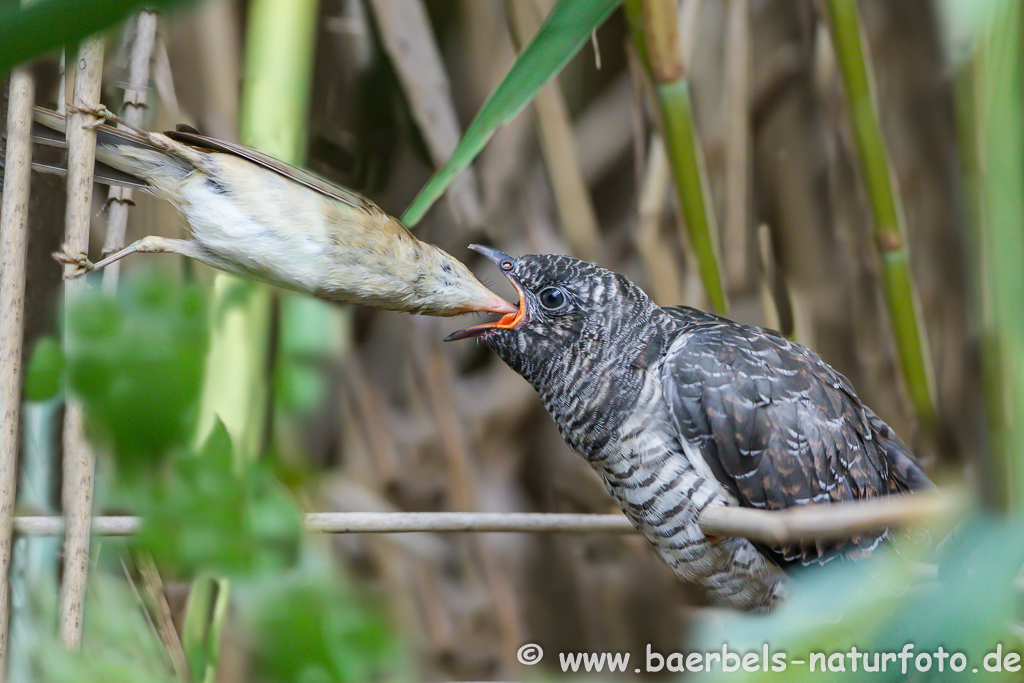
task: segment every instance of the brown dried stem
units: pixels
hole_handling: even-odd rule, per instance
[[[601,240],[597,218],[581,168],[579,155],[568,109],[556,77],[538,91],[533,103],[536,112],[540,145],[554,194],[555,203],[566,239],[577,256],[588,260],[598,259]],[[514,42],[518,50],[529,41],[540,27],[541,21],[533,0],[507,0],[506,4]]]
[[[382,43],[390,58],[409,104],[411,112],[422,134],[433,163],[440,167],[450,158],[461,135],[458,117],[450,83],[422,0],[371,0]],[[476,176],[471,168],[467,168],[453,182],[447,193],[450,205],[463,227],[476,227],[480,222],[482,213]]]
[[[838,539],[881,528],[903,526],[962,514],[968,505],[963,495],[955,492],[928,492],[843,503],[809,505],[773,511],[739,507],[714,506],[705,509],[697,522],[707,536],[741,537],[770,544],[784,544]],[[634,533],[634,527],[622,514],[439,512],[321,512],[306,514],[305,524],[308,531],[322,533],[508,532],[513,533]],[[55,535],[61,532],[62,518],[49,516],[29,517],[14,517],[15,532],[24,535]],[[92,526],[98,535],[131,535],[140,528],[141,519],[134,517],[96,517]]]
[[[93,453],[85,438],[82,406],[77,401],[69,399],[65,411],[64,442],[63,510],[68,520],[64,546],[65,565],[61,590],[61,639],[68,647],[75,648],[80,644],[82,632],[84,599],[87,580],[95,462]],[[86,252],[88,248],[95,158],[95,131],[85,126],[96,118],[80,111],[69,114],[67,129],[68,151],[67,198],[65,223],[66,249],[71,253]],[[103,40],[93,37],[82,42],[75,63],[74,105],[94,106],[99,102],[104,51]],[[65,281],[65,301],[71,301],[84,285],[83,278]]]
[[[142,10],[136,18],[128,71],[128,81],[125,91],[122,116],[127,123],[137,128],[142,128],[150,73],[150,63],[156,38],[157,16],[153,11]],[[103,254],[107,255],[121,250],[124,246],[129,208],[132,204],[132,189],[118,186],[110,186],[108,196],[109,212]],[[116,288],[120,271],[120,262],[115,262],[103,270],[104,289],[110,291]]]
[[[31,146],[30,133],[33,117],[34,83],[28,67],[20,67],[11,73],[7,130],[8,134],[2,200],[0,207],[0,681],[5,680],[7,653],[9,610],[9,578],[12,554],[12,534],[11,517],[16,495],[20,413],[22,348],[24,337],[23,317],[25,292],[28,209],[31,163]]]

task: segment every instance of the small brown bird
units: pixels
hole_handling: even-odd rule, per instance
[[[329,300],[421,314],[448,316],[469,312],[515,313],[517,308],[489,290],[462,263],[440,249],[417,239],[399,222],[365,198],[250,148],[204,136],[185,125],[164,134],[108,125],[108,121],[124,124],[102,107],[84,110],[104,120],[97,126],[96,160],[122,173],[106,173],[108,181],[142,188],[174,204],[191,228],[191,239],[143,238],[94,264],[83,255],[54,254],[58,260],[80,266],[73,277],[98,269],[133,253],[177,253],[224,271]],[[34,138],[41,143],[62,146],[67,121],[63,114],[36,107]]]

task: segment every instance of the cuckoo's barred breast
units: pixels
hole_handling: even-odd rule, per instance
[[[478,337],[535,387],[567,443],[591,463],[625,513],[681,579],[699,582],[715,600],[743,609],[771,609],[786,595],[784,567],[868,554],[887,536],[887,529],[828,544],[762,547],[740,538],[708,539],[698,530],[697,517],[707,505],[735,505],[769,509],[872,498],[932,487],[911,453],[893,431],[859,400],[849,382],[812,352],[769,331],[740,324],[687,307],[659,308],[635,285],[622,276],[578,259],[552,255],[525,256],[515,259],[490,248],[475,247],[500,267],[520,295],[520,313],[452,334],[449,339]]]

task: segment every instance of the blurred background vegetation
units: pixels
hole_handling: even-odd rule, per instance
[[[215,0],[173,6],[160,13],[145,127],[159,131],[184,121],[211,135],[250,144],[365,194],[394,216],[407,214],[418,236],[453,253],[509,298],[513,292],[465,245],[482,241],[510,253],[557,252],[582,256],[630,276],[663,305],[690,304],[779,330],[814,349],[851,380],[863,399],[911,444],[937,482],[976,491],[979,511],[956,527],[919,530],[872,560],[800,576],[793,603],[771,617],[735,615],[707,606],[694,588],[679,583],[637,536],[490,534],[301,536],[300,511],[611,511],[611,503],[590,467],[566,448],[530,387],[481,346],[439,342],[464,322],[333,306],[231,279],[171,256],[132,257],[117,297],[91,292],[67,307],[63,347],[57,343],[61,269],[48,257],[63,242],[63,180],[33,175],[25,326],[26,370],[19,513],[52,513],[58,508],[60,396],[73,391],[88,409],[90,437],[100,454],[95,514],[143,514],[148,524],[130,543],[95,537],[83,649],[65,654],[54,637],[58,542],[21,538],[14,559],[11,677],[28,681],[192,681],[507,680],[538,675],[515,662],[521,643],[542,643],[550,675],[561,651],[620,651],[642,662],[646,651],[734,650],[803,652],[943,647],[968,653],[974,666],[999,643],[1006,653],[1021,648],[1024,464],[1024,140],[1022,136],[1022,10],[1013,0],[707,0],[564,3],[561,30],[534,35],[556,4],[550,0],[303,0]],[[129,15],[133,2],[107,3],[98,25],[74,19],[70,3],[43,0],[36,19],[9,2],[0,11],[4,67]],[[108,28],[103,101],[115,112],[122,100],[135,23]],[[136,193],[127,237],[181,234],[174,208]],[[53,53],[32,61],[39,104],[57,105],[60,60]],[[722,679],[798,680],[806,670],[720,674]],[[102,247],[105,191],[94,199],[93,254]],[[524,46],[532,56],[486,106]],[[456,160],[430,186],[440,202],[415,197],[450,156]],[[20,36],[30,19],[53,27]],[[552,85],[542,84],[582,45]],[[918,680],[957,680],[933,669]]]

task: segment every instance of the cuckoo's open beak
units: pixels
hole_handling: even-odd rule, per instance
[[[519,295],[519,308],[513,313],[508,313],[497,321],[474,326],[454,332],[447,336],[444,341],[453,341],[480,336],[493,329],[510,329],[521,325],[527,318],[525,310],[525,295],[520,285],[511,273],[516,260],[496,249],[480,245],[470,245],[469,248],[479,253],[495,263],[508,279]]]

